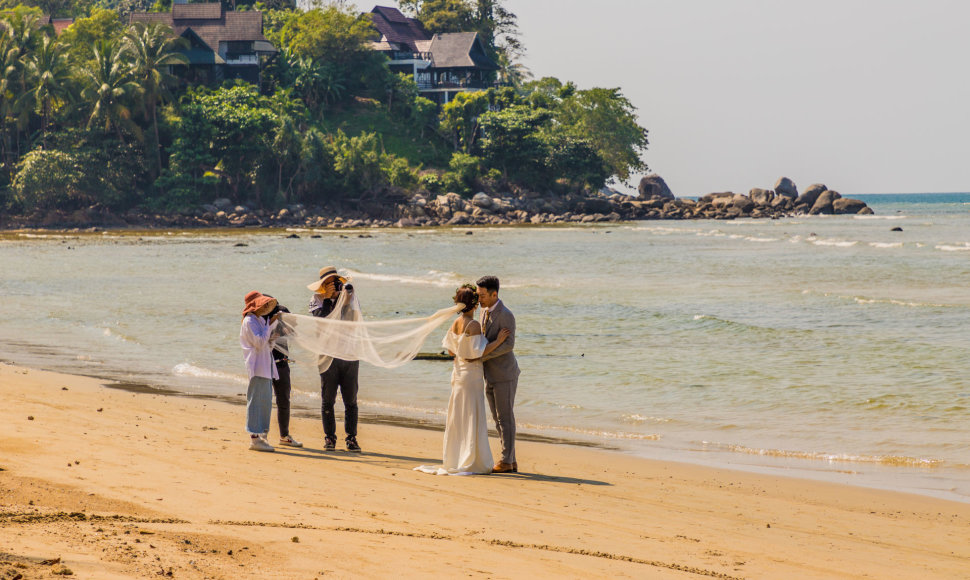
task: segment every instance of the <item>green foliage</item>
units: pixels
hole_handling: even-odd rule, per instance
[[[455,152],[452,157],[449,163],[449,172],[445,174],[444,180],[451,190],[458,193],[467,194],[475,187],[475,183],[481,176],[484,164],[481,158],[461,152]]]
[[[124,27],[118,13],[113,10],[102,8],[94,8],[91,12],[90,16],[77,19],[61,33],[59,38],[62,43],[69,48],[68,54],[73,67],[79,67],[90,61],[94,60],[94,49],[102,39],[120,40],[124,32]]]
[[[541,135],[542,126],[551,118],[551,113],[543,109],[534,109],[521,105],[517,105],[495,112],[487,112],[481,115],[480,122],[485,135],[480,144],[483,158],[493,167],[500,169],[507,178],[517,179],[529,184],[538,185],[544,173],[544,162],[547,155],[546,144]]]
[[[558,108],[556,119],[574,135],[587,137],[605,162],[609,173],[624,181],[634,172],[644,172],[648,168],[641,158],[648,145],[647,131],[637,123],[636,109],[628,99],[621,94],[620,89],[593,88],[595,89],[577,91],[574,95],[563,99]]]
[[[289,55],[298,59],[302,58],[311,63],[326,63],[329,85],[342,87],[341,96],[345,90],[354,95],[366,90],[374,94],[382,94],[388,80],[388,73],[383,56],[370,49],[369,44],[376,33],[369,17],[365,14],[359,14],[351,9],[332,4],[324,8],[301,12],[297,11],[288,13],[277,30],[271,30],[268,37]]]
[[[71,210],[93,204],[100,204],[110,208],[123,207],[136,199],[137,193],[144,187],[143,154],[136,144],[127,144],[109,137],[104,139],[98,133],[70,130],[53,136],[49,148],[38,148],[25,155],[18,165],[17,172],[11,186],[14,202],[24,208],[57,209]]]
[[[242,82],[215,90],[202,87],[189,90],[182,105],[182,113],[172,151],[171,161],[173,177],[181,177],[182,181],[163,181],[160,185],[174,189],[196,186],[208,188],[212,182],[206,173],[214,173],[225,182],[233,199],[238,200],[252,192],[258,172],[266,162],[270,151],[273,132],[279,120],[270,99],[260,96],[257,89],[251,85]]]
[[[440,116],[440,126],[443,132],[451,137],[456,151],[460,148],[467,153],[472,152],[480,130],[480,116],[488,111],[491,97],[490,91],[482,92],[460,92],[450,102],[443,106]]]

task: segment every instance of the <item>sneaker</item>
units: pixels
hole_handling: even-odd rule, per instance
[[[346,437],[346,445],[347,451],[351,452],[360,453],[363,451],[357,442],[356,437]]]
[[[272,452],[276,450],[273,447],[261,437],[255,436],[257,437],[251,437],[251,441],[250,450],[260,451],[265,452]]]
[[[283,446],[294,447],[303,447],[303,444],[295,439],[288,435],[289,436],[281,437],[279,441],[279,445]]]
[[[335,450],[336,446],[336,437],[331,437],[329,436],[325,438],[325,450],[330,451]]]

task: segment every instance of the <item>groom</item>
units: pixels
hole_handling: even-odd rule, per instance
[[[482,326],[484,336],[490,343],[496,339],[500,330],[504,328],[510,331],[509,337],[498,347],[482,359],[486,384],[486,396],[490,406],[502,446],[502,458],[493,468],[493,473],[517,473],[517,465],[514,446],[516,430],[513,408],[518,378],[520,371],[513,351],[515,339],[515,319],[513,313],[498,299],[499,279],[494,276],[484,276],[477,281],[477,291],[480,303],[483,309]]]

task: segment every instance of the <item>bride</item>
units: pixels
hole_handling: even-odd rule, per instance
[[[508,330],[502,330],[495,341],[488,343],[482,332],[481,325],[473,317],[478,304],[477,288],[470,284],[465,284],[457,290],[454,300],[455,304],[464,306],[443,340],[442,345],[455,357],[451,381],[452,388],[448,408],[443,447],[443,464],[439,466],[423,465],[413,469],[435,475],[465,475],[490,473],[493,463],[488,441],[484,392],[485,384],[481,357],[488,354],[504,342],[509,335]]]

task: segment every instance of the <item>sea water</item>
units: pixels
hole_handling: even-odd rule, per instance
[[[103,232],[82,234],[12,233],[0,238],[0,291],[6,304],[0,330],[0,358],[15,363],[199,393],[239,397],[248,384],[237,337],[243,296],[252,289],[273,295],[294,312],[305,313],[311,284],[322,266],[333,265],[351,274],[366,318],[376,320],[427,316],[449,304],[457,286],[489,273],[502,279],[501,298],[517,317],[516,353],[522,370],[515,407],[520,433],[605,446],[644,456],[907,491],[970,502],[970,194],[864,195],[875,216],[817,216],[770,220],[632,222],[574,226],[411,229]],[[360,399],[362,416],[443,425],[449,392],[450,362],[414,361],[393,371],[362,365]],[[294,404],[308,413],[319,413],[319,382],[312,369],[312,356],[296,354]],[[445,327],[431,336],[423,350],[438,352]],[[320,444],[322,432],[295,433],[311,446]]]

